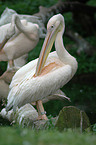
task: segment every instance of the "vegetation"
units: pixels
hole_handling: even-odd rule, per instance
[[[84,144],[85,145],[95,145],[96,143],[96,136],[95,134],[87,133],[80,134],[80,133],[76,131],[76,132],[71,131],[73,130],[69,130],[65,132],[63,132],[61,133],[56,130],[46,130],[37,132],[36,130],[18,128],[19,127],[1,127],[0,130],[0,145],[14,145],[12,144],[17,145],[17,144],[20,145],[32,145],[30,144],[39,145],[78,145],[76,144],[80,145]]]

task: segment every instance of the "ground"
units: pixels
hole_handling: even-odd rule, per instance
[[[82,144],[87,145],[96,145],[96,134],[88,133],[82,133],[82,134],[77,131],[75,131],[75,132],[69,129],[68,131],[62,132],[61,133],[56,130],[47,130],[39,131],[28,129],[25,128],[25,129],[20,128],[16,127],[0,127],[0,145],[14,145],[12,144],[16,145],[18,144],[19,145],[33,145],[31,144],[36,145],[84,145]]]

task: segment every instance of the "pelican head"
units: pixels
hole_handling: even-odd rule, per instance
[[[45,63],[49,53],[51,50],[54,42],[58,33],[61,32],[63,34],[65,28],[64,17],[60,14],[56,14],[58,15],[54,15],[49,21],[47,25],[47,33],[43,44],[42,49],[40,53],[39,58],[37,65],[35,76],[38,76],[40,74]]]

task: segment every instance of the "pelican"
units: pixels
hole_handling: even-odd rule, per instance
[[[8,99],[7,98],[9,91],[9,86],[12,79],[12,78],[16,72],[18,70],[16,69],[11,69],[10,71],[9,66],[9,62],[7,68],[7,69],[0,77],[0,100],[4,99]],[[26,64],[27,60],[28,54],[26,54],[22,56],[21,57],[14,60],[14,64],[16,68],[19,68]]]
[[[10,68],[14,67],[14,65],[13,60],[27,53],[34,48],[37,44],[39,40],[39,26],[36,24],[30,23],[32,22],[28,22],[25,20],[21,20],[21,22],[19,18],[16,14],[12,16],[12,22],[8,24],[4,25],[0,27],[0,36],[1,34],[0,39],[0,61],[9,61],[9,64]]]
[[[10,71],[9,66],[9,62],[7,68],[7,69],[0,77],[0,100],[6,100],[9,92],[9,86],[12,79],[12,78],[16,72],[18,70],[16,69],[11,69]],[[64,100],[66,99],[70,101],[70,99],[60,90],[57,91],[53,94],[51,96],[47,96],[49,97],[43,99],[43,103],[45,103],[51,100]],[[14,64],[16,68],[19,68],[26,64],[27,60],[28,54],[26,54],[22,56],[21,57],[14,60]],[[36,105],[36,103],[34,102],[32,102],[32,105]]]
[[[13,70],[8,71],[10,70],[6,70],[2,75],[1,77],[0,75],[0,100],[6,99],[8,95],[9,91],[9,85],[12,79],[12,78],[16,71],[12,69]]]
[[[43,99],[52,94],[57,90],[61,88],[73,77],[76,72],[78,64],[77,63],[76,59],[68,53],[63,44],[63,41],[62,36],[64,32],[65,27],[64,18],[61,14],[57,14],[50,19],[47,25],[47,32],[46,37],[43,44],[39,59],[36,59],[30,62],[18,70],[14,76],[10,85],[10,91],[7,98],[7,105],[6,109],[8,110],[12,108],[15,111],[17,107],[21,107],[23,105],[27,103],[34,102],[36,102],[37,106],[38,114],[38,119],[43,119],[47,120],[47,117],[43,107],[42,100]],[[55,40],[55,45],[56,51],[50,53],[50,51],[53,45],[53,44]]]

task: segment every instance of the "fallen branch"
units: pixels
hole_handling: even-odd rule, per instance
[[[66,12],[79,13],[90,15],[94,15],[92,14],[96,13],[96,7],[85,5],[87,4],[83,4],[78,2],[63,2],[60,0],[58,2],[58,3],[49,8],[46,8],[42,6],[39,7],[39,12],[33,15],[36,16],[42,19],[44,24],[45,22],[46,24],[46,20],[47,22],[49,18],[55,14],[60,13],[62,14]]]
[[[86,54],[91,56],[91,54],[92,56],[95,51],[96,53],[96,48],[93,46],[80,35],[77,33],[70,31],[67,30],[66,32],[66,36],[70,38],[71,39],[76,42],[78,50],[77,51],[78,55],[79,53],[79,56],[82,51],[86,53]]]

